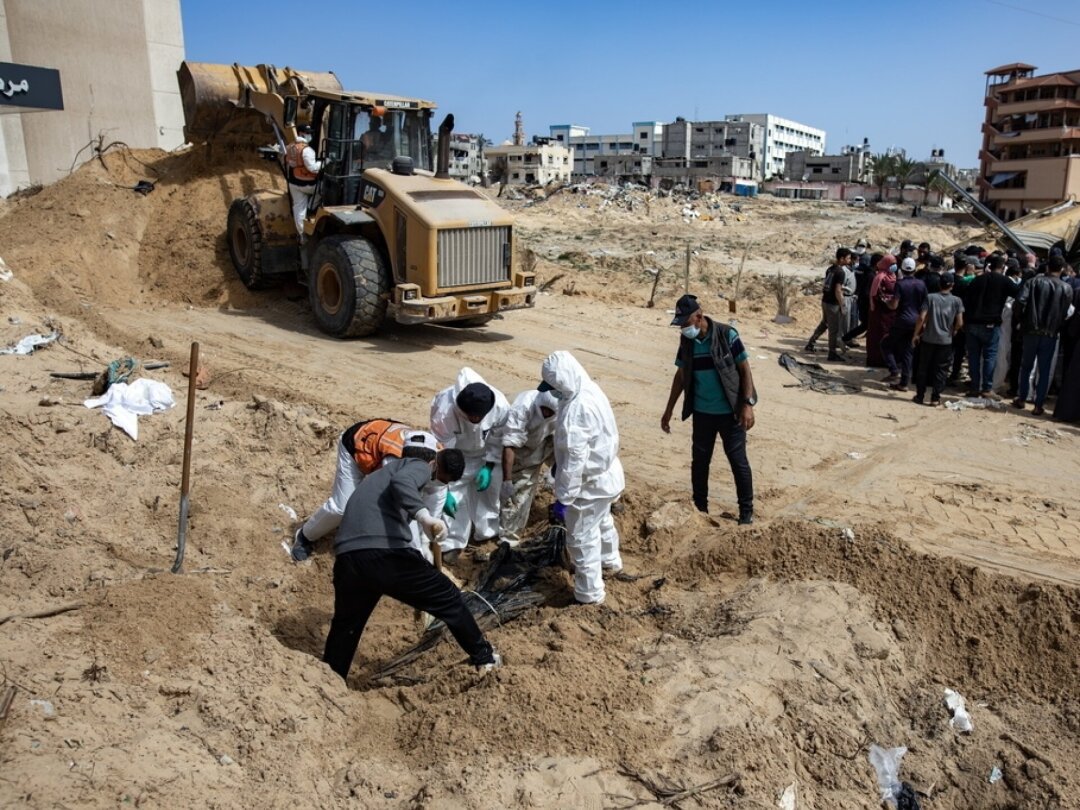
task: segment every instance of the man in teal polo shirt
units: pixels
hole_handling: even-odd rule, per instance
[[[709,471],[716,440],[719,434],[736,483],[740,525],[753,523],[753,494],[752,473],[746,453],[746,432],[754,426],[754,406],[757,400],[747,353],[735,329],[705,316],[695,296],[685,295],[678,300],[672,325],[680,327],[681,337],[669,399],[661,421],[661,430],[670,434],[670,421],[680,395],[685,395],[682,414],[683,421],[693,415],[692,433],[691,482],[695,506],[702,512],[708,512]]]

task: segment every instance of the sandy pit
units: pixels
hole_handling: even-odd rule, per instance
[[[928,808],[1080,808],[1080,627],[1080,511],[1070,493],[1078,478],[1077,429],[1026,414],[920,409],[854,364],[837,369],[860,393],[834,397],[799,388],[776,359],[800,348],[819,317],[814,286],[835,247],[865,236],[882,248],[910,238],[940,246],[966,239],[970,230],[896,210],[716,195],[685,215],[686,202],[637,192],[507,200],[546,289],[537,306],[476,329],[390,326],[374,337],[342,342],[317,332],[300,286],[251,294],[236,280],[224,244],[225,211],[233,196],[282,184],[262,163],[114,150],[52,186],[0,207],[0,254],[15,277],[0,284],[0,344],[59,328],[62,340],[27,357],[2,356],[0,387],[0,695],[15,689],[0,728],[0,805],[15,807],[240,807],[866,808],[879,806],[869,745],[908,746],[900,773]],[[411,610],[385,601],[375,612],[346,686],[318,660],[332,610],[331,557],[324,543],[309,565],[292,565],[280,547],[293,526],[281,503],[308,514],[329,490],[337,432],[360,417],[393,414],[423,425],[432,395],[468,364],[510,396],[536,384],[541,360],[553,349],[571,349],[607,392],[619,421],[628,485],[618,517],[628,577],[611,580],[604,607],[573,606],[567,574],[552,569],[540,581],[546,604],[491,632],[506,667],[482,677],[446,642],[392,678],[374,678],[381,666],[419,640]],[[759,519],[751,528],[734,525],[734,491],[721,456],[714,465],[711,518],[689,504],[689,424],[659,430],[676,346],[668,312],[684,285],[686,246],[693,250],[688,282],[710,313],[727,319],[740,263],[744,268],[733,316],[749,350],[761,399],[750,441]],[[142,419],[137,443],[82,405],[91,383],[54,379],[48,372],[94,370],[125,355],[172,364],[150,376],[170,385],[180,406]],[[188,346],[197,339],[212,383],[198,392],[186,573],[170,575],[177,526]],[[774,324],[776,271],[799,277],[790,324]],[[942,699],[947,687],[965,696],[975,731],[954,733]],[[458,567],[465,579],[479,570],[491,547],[468,551]],[[158,180],[147,197],[126,189],[140,179]],[[50,617],[3,618],[69,607]],[[544,531],[543,494],[532,530]]]

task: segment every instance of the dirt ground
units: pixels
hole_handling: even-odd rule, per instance
[[[1024,414],[920,409],[855,365],[835,369],[862,388],[856,395],[829,396],[798,388],[777,357],[800,348],[819,317],[813,285],[835,247],[865,236],[882,248],[907,237],[939,247],[965,239],[970,231],[903,211],[719,195],[692,203],[633,192],[508,201],[547,288],[537,306],[476,329],[390,326],[376,337],[340,342],[316,331],[302,287],[251,294],[236,280],[223,242],[226,206],[239,193],[282,185],[261,162],[224,164],[201,155],[112,152],[52,186],[0,206],[0,254],[15,277],[0,284],[0,344],[59,327],[63,340],[30,356],[0,356],[0,680],[15,696],[0,725],[0,805],[15,807],[653,807],[679,789],[692,792],[671,806],[717,808],[870,808],[879,802],[868,746],[908,746],[900,776],[920,791],[923,808],[1080,808],[1079,538],[1077,429]],[[432,395],[468,364],[510,397],[537,383],[541,359],[554,349],[570,349],[607,392],[619,421],[628,484],[618,521],[629,580],[612,580],[604,607],[572,606],[568,578],[554,570],[542,580],[547,603],[490,633],[506,667],[479,677],[452,643],[444,643],[393,679],[374,679],[375,671],[418,639],[411,611],[387,601],[375,611],[347,686],[318,661],[332,609],[331,556],[323,544],[311,564],[292,565],[280,547],[293,525],[282,504],[308,514],[329,491],[338,431],[360,418],[390,414],[423,425]],[[689,244],[689,284],[712,314],[726,318],[745,255],[734,319],[749,349],[761,400],[750,442],[759,517],[753,527],[735,527],[733,489],[721,455],[713,469],[712,518],[689,505],[688,423],[659,431],[676,345],[668,311],[682,288]],[[179,407],[141,419],[137,443],[83,405],[90,383],[49,378],[49,371],[95,370],[125,355],[172,364],[150,376],[171,386]],[[176,536],[188,346],[196,339],[213,382],[197,394],[186,574],[169,575]],[[800,278],[791,324],[774,324],[776,270]],[[957,736],[942,700],[947,687],[966,697],[975,731]],[[475,572],[490,548],[468,551],[459,573]],[[39,618],[4,617],[74,604],[74,610]],[[142,178],[159,180],[147,197],[123,188]],[[656,307],[647,306],[657,269]]]

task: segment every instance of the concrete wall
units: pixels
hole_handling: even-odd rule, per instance
[[[17,189],[31,184],[20,114],[0,114],[0,195],[5,195]],[[0,62],[13,62],[7,30],[7,18],[4,4],[0,1]]]
[[[60,70],[65,110],[0,116],[19,119],[29,176],[17,185],[52,182],[66,175],[81,148],[100,135],[106,143],[119,140],[134,148],[174,148],[182,143],[183,117],[175,73],[184,56],[179,0],[2,0],[3,23],[12,62],[54,68]],[[0,131],[4,138],[0,152],[10,155],[18,149],[14,137],[8,135],[13,125],[6,121]],[[8,186],[0,185],[0,194],[14,190],[9,172]],[[87,149],[79,160],[92,156]]]

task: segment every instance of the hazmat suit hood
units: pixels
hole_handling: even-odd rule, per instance
[[[563,403],[576,397],[585,385],[592,382],[587,372],[569,351],[556,351],[546,358],[542,366],[542,380],[561,395],[561,399]]]
[[[620,441],[615,417],[607,397],[572,354],[565,351],[558,351],[551,354],[542,364],[542,379],[550,386],[562,394],[556,418],[555,439],[556,474],[554,488],[556,499],[565,504],[597,499],[618,497],[625,485],[622,467],[618,457]]]

